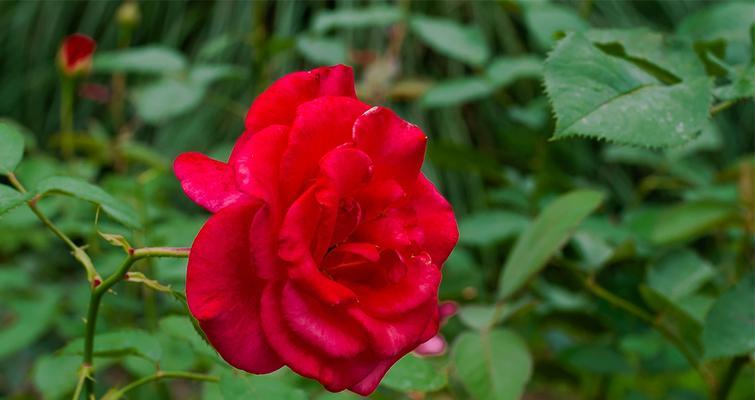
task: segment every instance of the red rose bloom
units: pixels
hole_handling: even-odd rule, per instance
[[[372,392],[393,363],[438,332],[438,290],[442,265],[457,241],[458,232],[451,206],[420,171],[427,139],[419,128],[402,120],[387,108],[368,106],[356,99],[352,69],[341,65],[290,74],[277,81],[256,99],[246,117],[246,132],[238,139],[227,164],[196,153],[184,153],[175,160],[174,170],[187,196],[213,213],[190,248],[186,290],[190,311],[222,357],[235,367],[254,373],[268,373],[286,365],[299,374],[316,379],[332,392],[347,389],[365,395]]]
[[[77,33],[66,37],[60,48],[58,55],[59,64],[61,69],[65,75],[70,76],[88,72],[91,67],[92,62],[92,58],[96,45],[95,41],[88,36]]]

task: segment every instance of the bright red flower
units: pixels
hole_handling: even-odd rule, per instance
[[[367,106],[355,97],[353,71],[343,65],[294,73],[281,78],[257,98],[246,115],[246,131],[238,140],[227,164],[196,153],[184,153],[175,160],[174,170],[188,196],[213,213],[195,239],[189,257],[186,286],[189,309],[221,356],[233,366],[254,373],[267,373],[286,365],[300,374],[318,380],[331,392],[347,389],[365,395],[372,392],[393,363],[438,332],[438,290],[442,265],[456,243],[459,234],[451,207],[420,171],[427,139],[419,128],[404,121],[387,108]]]
[[[76,33],[66,37],[62,44],[58,54],[59,65],[64,74],[68,76],[72,76],[88,72],[91,67],[92,61],[92,56],[95,50],[96,44],[94,40],[88,36]]]

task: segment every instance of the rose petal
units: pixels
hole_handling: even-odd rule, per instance
[[[191,313],[199,322],[208,339],[226,361],[238,368],[255,373],[267,373],[282,367],[282,362],[265,339],[260,322],[259,305],[264,283],[254,275],[254,265],[248,262],[248,227],[257,209],[254,205],[238,204],[223,209],[209,219],[197,236],[192,246],[188,263],[186,288],[187,300]]]
[[[317,347],[307,343],[294,333],[284,318],[286,312],[281,300],[283,296],[283,283],[274,283],[266,287],[263,293],[261,304],[261,314],[265,336],[287,365],[298,374],[317,380],[330,391],[341,391],[357,383],[366,377],[380,360],[373,360],[368,354],[345,358],[333,358],[326,355]]]
[[[246,127],[248,131],[255,132],[273,124],[289,125],[293,122],[297,107],[302,104],[318,97],[329,96],[340,96],[356,98],[353,71],[350,67],[342,65],[336,65],[329,67],[322,67],[308,71],[297,72],[286,75],[275,82],[257,97],[246,116]]]
[[[349,97],[321,97],[300,105],[291,128],[288,147],[282,158],[281,165],[281,174],[287,178],[281,182],[284,203],[293,199],[302,191],[303,184],[308,180],[316,176],[320,159],[329,151],[345,143],[350,143],[352,139],[352,128],[356,119],[368,109],[367,105]]]
[[[415,182],[424,158],[427,138],[419,128],[401,119],[391,110],[381,107],[374,107],[358,118],[354,123],[353,136],[356,146],[366,152],[374,162],[374,180],[394,179],[407,188]]]
[[[366,337],[360,326],[354,324],[345,319],[340,308],[328,305],[323,305],[318,299],[311,297],[308,293],[304,293],[289,282],[284,285],[282,292],[282,301],[285,306],[283,311],[285,319],[293,332],[300,338],[329,356],[341,358],[355,356],[366,349]]]
[[[278,251],[280,258],[288,263],[289,267],[287,272],[290,278],[303,281],[305,286],[322,300],[330,304],[337,304],[353,300],[355,295],[350,289],[324,276],[316,264],[315,257],[323,257],[328,244],[323,241],[323,236],[329,239],[335,224],[335,212],[325,215],[326,209],[316,200],[316,188],[311,188],[297,199],[286,214],[280,229]],[[328,220],[331,226],[324,228],[320,227],[323,220]],[[322,235],[323,230],[328,232]]]
[[[188,152],[178,156],[174,162],[174,172],[187,196],[199,205],[211,212],[216,212],[225,207],[243,201],[248,201],[249,197],[237,188],[233,170],[225,163],[210,158],[200,153]]]
[[[278,206],[279,167],[280,161],[288,139],[288,127],[280,125],[273,125],[262,130],[252,137],[241,146],[236,148],[236,156],[231,164],[235,170],[235,178],[240,190],[250,195],[264,200],[272,206]]]
[[[409,204],[414,208],[416,215],[416,223],[418,228],[411,232],[412,239],[423,249],[429,253],[434,263],[439,266],[443,264],[458,241],[458,229],[452,208],[445,198],[441,195],[430,181],[424,175],[420,174],[408,198]]]

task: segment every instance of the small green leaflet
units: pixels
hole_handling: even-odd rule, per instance
[[[420,37],[420,39],[435,50],[451,58],[476,66],[481,66],[487,61],[490,55],[490,51],[481,32],[478,27],[461,25],[450,19],[421,16],[411,17],[410,24],[411,30]]]
[[[345,63],[347,58],[347,49],[345,43],[337,39],[333,38],[301,36],[296,40],[296,48],[301,55],[311,62],[317,64],[338,64]]]
[[[702,338],[706,359],[736,356],[742,354],[749,354],[755,351],[755,273],[751,272],[746,276],[733,288],[723,294],[714,304],[705,320]]]
[[[6,121],[0,121],[0,174],[7,174],[13,171],[22,158],[24,150],[24,139],[17,126]]]
[[[36,188],[36,192],[40,195],[51,193],[58,193],[70,196],[91,202],[100,206],[104,212],[117,221],[126,226],[132,228],[136,228],[140,227],[139,217],[131,207],[110,195],[102,189],[85,181],[76,178],[59,176],[47,178],[41,181]]]
[[[267,400],[306,400],[307,396],[306,392],[272,375],[253,375],[242,372],[229,369],[224,369],[221,374],[221,379],[219,383],[220,389],[222,394],[225,399],[244,399]]]
[[[533,364],[531,356],[523,340],[513,331],[501,329],[496,329],[489,332],[466,332],[459,336],[454,344],[452,354],[457,374],[472,398],[480,400],[518,400],[524,392],[525,385],[531,377]]]
[[[9,187],[4,185],[0,185],[0,216],[18,206],[22,205],[26,201],[32,197],[28,194],[23,194]]]
[[[508,297],[525,284],[527,280],[545,266],[548,259],[563,246],[580,223],[599,206],[604,197],[602,193],[590,190],[577,190],[561,196],[548,205],[528,228],[519,237],[504,266],[499,283],[498,298]]]
[[[426,392],[430,392],[438,390],[444,387],[448,381],[445,373],[438,371],[436,367],[427,359],[417,357],[410,354],[405,356],[392,366],[383,379],[381,385],[400,391],[406,392],[411,391]]]
[[[556,115],[557,124],[554,139],[582,136],[624,144],[649,147],[667,147],[683,144],[695,137],[703,127],[708,117],[708,110],[712,99],[710,79],[704,75],[689,78],[672,85],[661,84],[654,76],[629,61],[606,54],[586,39],[584,35],[575,33],[567,36],[559,42],[545,63],[545,87]]]
[[[376,27],[387,26],[397,22],[403,17],[401,11],[398,7],[385,5],[374,5],[368,7],[356,9],[352,8],[341,8],[332,10],[323,11],[315,15],[312,27],[315,32],[322,33],[334,28],[353,28]]]
[[[182,71],[186,68],[187,64],[186,60],[182,54],[171,48],[159,46],[149,46],[102,52],[97,52],[94,58],[93,65],[94,72],[107,73],[119,72],[140,73],[169,73]]]

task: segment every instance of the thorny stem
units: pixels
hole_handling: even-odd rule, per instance
[[[189,256],[189,248],[161,247],[145,247],[147,248],[128,249],[129,254],[116,271],[109,276],[100,284],[93,287],[91,292],[86,321],[84,345],[83,367],[93,369],[94,338],[98,312],[103,295],[113,286],[124,278],[134,262],[144,258],[153,257],[161,257],[184,258]],[[89,399],[93,392],[94,386],[94,382],[91,377],[85,380],[84,390],[86,399]]]
[[[44,215],[37,205],[38,198],[35,197],[27,201],[27,205],[31,210],[46,227],[59,238],[74,252],[82,251],[83,249],[80,248],[48,218]],[[22,193],[27,193],[26,189],[17,178],[14,173],[10,172],[6,175],[12,186]]]
[[[218,382],[219,378],[215,376],[197,373],[181,371],[158,371],[156,374],[141,378],[129,384],[107,396],[107,400],[116,400],[120,398],[129,391],[143,385],[154,381],[158,381],[164,379],[185,379],[199,381]]]

